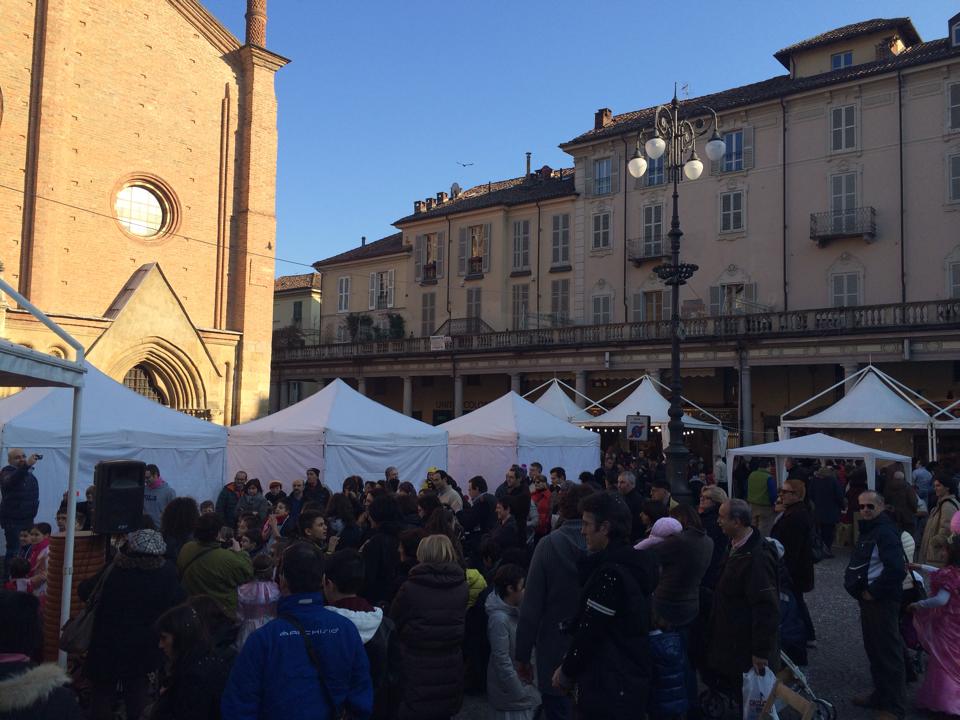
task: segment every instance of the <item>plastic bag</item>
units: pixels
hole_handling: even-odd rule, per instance
[[[743,685],[742,689],[743,699],[743,720],[760,720],[763,716],[763,709],[769,694],[773,691],[776,681],[775,675],[768,667],[763,676],[758,675],[752,667],[749,672],[743,674]],[[772,708],[769,717],[773,720],[778,720],[778,715],[775,708]]]

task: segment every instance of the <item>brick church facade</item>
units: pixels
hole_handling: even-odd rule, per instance
[[[12,0],[6,4],[0,35],[0,254],[4,278],[87,347],[89,361],[115,379],[167,405],[224,424],[246,421],[266,412],[269,388],[275,238],[276,104],[273,75],[289,61],[266,49],[266,0],[248,0],[246,42],[239,41],[196,0]],[[63,357],[67,352],[46,329],[8,300],[0,309],[0,337]]]

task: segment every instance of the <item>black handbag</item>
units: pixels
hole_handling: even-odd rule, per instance
[[[60,650],[73,654],[85,653],[89,648],[92,637],[97,606],[106,580],[114,566],[111,562],[100,575],[83,609],[74,617],[68,620],[61,629],[59,644]]]

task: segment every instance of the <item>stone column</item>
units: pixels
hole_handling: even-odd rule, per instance
[[[289,406],[289,382],[280,379],[279,384],[280,392],[278,409],[283,409]]]
[[[853,388],[853,383],[850,379],[853,375],[859,371],[858,363],[854,362],[852,363],[844,363],[842,366],[845,381],[844,386],[844,394],[848,393]]]
[[[358,392],[366,397],[367,392],[366,389],[366,378],[362,376],[357,378],[358,386]]]
[[[519,373],[510,373],[510,377],[511,391],[520,394],[521,390],[521,378]]]
[[[575,399],[575,401],[578,407],[582,408],[586,407],[586,399],[582,396],[587,394],[587,371],[583,370],[576,371],[575,384],[575,388],[578,394]]]
[[[326,384],[325,378],[318,378],[314,380],[317,387],[317,392],[318,392],[324,389]]]
[[[456,375],[454,378],[454,417],[457,418],[463,415],[463,375]]]
[[[403,414],[409,417],[412,416],[413,411],[412,390],[412,377],[408,375],[402,377],[403,385]]]
[[[741,351],[740,358],[740,397],[741,419],[741,446],[746,446],[754,444],[752,421],[753,419],[751,377],[751,371],[747,351]]]
[[[279,380],[273,380],[271,384],[269,406],[269,410],[271,413],[275,412],[281,408],[280,403],[280,392],[281,384]],[[224,424],[229,424],[229,414],[226,405],[226,397],[224,415],[225,415]]]

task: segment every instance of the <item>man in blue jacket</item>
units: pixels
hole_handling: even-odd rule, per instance
[[[6,547],[4,563],[4,574],[9,575],[9,563],[19,550],[19,535],[22,530],[29,529],[33,524],[39,506],[39,493],[38,482],[32,471],[35,464],[40,458],[35,453],[28,457],[23,449],[13,447],[8,454],[8,465],[0,471],[0,524],[4,530]]]
[[[255,632],[248,638],[232,669],[221,703],[222,717],[234,720],[264,720],[268,718],[281,718],[285,720],[335,720],[345,708],[350,717],[362,720],[371,716],[373,701],[372,686],[367,656],[356,627],[349,619],[325,609],[322,593],[323,559],[321,551],[310,543],[294,543],[283,555],[280,567],[279,583],[282,595],[278,607],[278,618]]]

